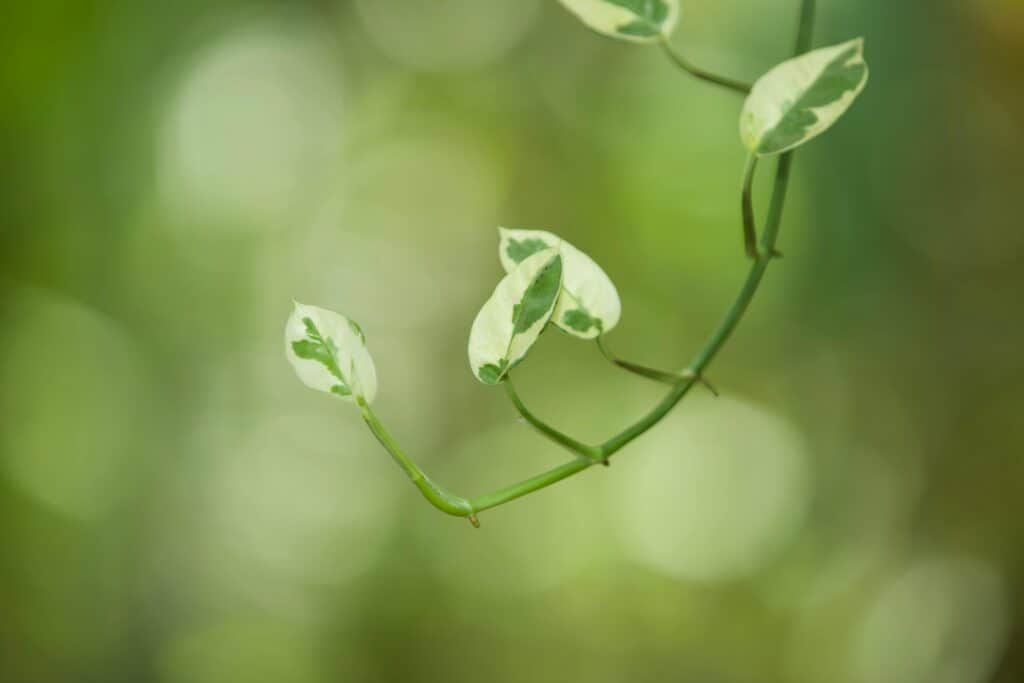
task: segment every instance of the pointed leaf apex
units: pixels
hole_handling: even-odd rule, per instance
[[[361,399],[368,403],[373,402],[377,389],[376,372],[358,325],[346,317],[332,311],[293,300],[294,309],[289,317],[285,330],[285,353],[300,380],[309,387],[351,401]]]

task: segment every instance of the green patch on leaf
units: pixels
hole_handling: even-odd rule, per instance
[[[679,13],[679,0],[559,0],[563,5],[573,13],[586,25],[601,34],[627,41],[642,43],[651,43],[671,34],[677,22]]]
[[[845,93],[855,91],[863,80],[867,67],[862,63],[855,63],[849,66],[844,66],[859,53],[859,47],[853,46],[844,52],[839,54],[827,67],[813,88],[808,89],[791,106],[789,115],[782,118],[777,127],[767,133],[760,143],[758,150],[768,152],[778,149],[788,148],[804,139],[806,132],[819,122],[819,116],[813,109],[827,106],[839,100]]]
[[[566,311],[562,317],[562,323],[568,327],[581,333],[586,333],[596,327],[600,332],[601,326],[600,320],[592,316],[585,309],[579,308]]]
[[[552,317],[561,292],[562,258],[557,249],[548,248],[536,253],[517,264],[513,264],[505,249],[507,243],[503,242],[500,251],[503,265],[511,265],[509,272],[503,277],[476,316],[471,327],[467,349],[471,368],[478,379],[487,384],[499,383],[506,372],[525,357]]]
[[[647,22],[638,20],[618,27],[616,32],[621,35],[626,36],[647,37],[656,36],[660,33],[658,29]]]
[[[868,68],[863,59],[863,40],[857,39],[839,45],[818,49],[782,63],[767,73],[755,83],[741,113],[741,137],[750,151],[762,156],[782,153],[802,144],[825,131],[843,115],[864,87],[868,78]]]
[[[547,265],[543,268],[527,289],[521,302],[513,306],[512,316],[513,324],[513,334],[519,334],[525,332],[540,320],[549,315],[560,290],[562,274],[562,261],[561,257],[556,257]]]
[[[508,359],[502,359],[498,364],[487,364],[478,369],[477,375],[482,381],[488,384],[497,384],[500,380],[508,367]]]
[[[296,356],[302,359],[321,363],[335,378],[339,380],[339,384],[332,387],[331,392],[342,396],[349,396],[351,392],[337,362],[337,354],[338,350],[332,339],[323,337],[311,319],[307,317],[302,320],[306,329],[307,339],[291,342],[292,349]]]
[[[633,13],[637,18],[633,21],[616,29],[618,33],[629,36],[646,37],[656,36],[661,33],[662,26],[669,16],[671,7],[663,0],[604,0],[609,4],[618,6]]]
[[[510,259],[517,264],[521,262],[530,256],[549,247],[543,240],[531,238],[519,241],[512,239],[508,243],[506,252]]]
[[[537,241],[550,245],[556,245],[562,260],[562,287],[550,321],[568,334],[584,339],[590,339],[615,327],[620,317],[621,307],[617,291],[607,275],[593,259],[557,235],[543,230],[532,230],[499,228],[499,258],[506,272],[510,273],[520,265],[510,257],[519,247],[509,245],[520,245],[529,241]]]

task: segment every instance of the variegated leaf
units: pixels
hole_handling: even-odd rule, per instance
[[[761,156],[778,154],[794,148],[827,130],[849,107],[868,81],[868,68],[863,58],[863,39],[859,38],[842,44],[812,51],[776,66],[755,83],[741,113],[740,126],[741,138],[750,151]]]
[[[377,391],[377,379],[374,365],[365,344],[365,337],[357,324],[346,317],[332,311],[295,302],[295,307],[286,325],[285,334],[286,354],[300,380],[308,387],[335,395],[349,401],[361,396],[367,403],[373,402]]]
[[[543,249],[524,259],[504,277],[476,317],[471,328],[468,349],[470,365],[478,379],[487,384],[498,384],[508,371],[524,358],[549,321],[557,301],[562,279],[562,259],[557,249]]]
[[[612,37],[634,42],[653,42],[670,35],[676,25],[679,13],[678,0],[559,0],[565,7],[580,18],[585,25],[597,32]]]
[[[503,267],[509,273],[526,258],[540,250],[554,248],[559,250],[563,261],[562,289],[551,321],[567,333],[585,339],[591,339],[611,330],[618,323],[621,313],[621,305],[618,293],[613,283],[601,267],[586,254],[552,233],[539,230],[520,230],[500,228],[499,256]]]

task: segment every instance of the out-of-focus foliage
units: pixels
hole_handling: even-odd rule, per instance
[[[817,46],[865,35],[873,82],[833,131],[799,150],[777,261],[743,326],[710,370],[724,398],[695,394],[614,462],[482,516],[482,530],[432,511],[346,406],[304,389],[281,356],[281,323],[297,298],[347,313],[371,339],[381,387],[374,408],[423,467],[458,493],[473,496],[562,461],[567,455],[517,422],[501,391],[481,385],[465,365],[465,339],[482,297],[503,274],[493,255],[495,226],[549,227],[594,258],[615,282],[627,313],[610,338],[617,353],[659,367],[682,367],[717,320],[747,268],[740,242],[739,182],[745,151],[735,138],[741,98],[681,75],[656,51],[598,37],[556,2],[501,0],[298,2],[37,1],[7,4],[0,36],[0,680],[25,682],[631,681],[830,683],[1010,683],[1024,679],[1024,356],[1024,239],[1017,202],[1024,171],[1024,6],[1013,0],[958,2],[842,0],[820,4]],[[540,337],[516,383],[535,412],[576,437],[597,442],[647,410],[663,389],[610,367],[591,346],[554,331]],[[696,0],[685,4],[673,43],[698,65],[751,82],[791,53],[797,6],[773,0]],[[765,208],[770,165],[763,168],[755,205]]]

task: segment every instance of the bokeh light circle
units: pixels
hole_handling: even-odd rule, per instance
[[[314,27],[291,21],[280,27],[269,24],[239,25],[197,55],[174,92],[159,141],[158,154],[160,190],[168,209],[208,228],[248,230],[270,227],[287,227],[288,222],[307,211],[309,203],[315,201],[333,164],[341,132],[341,91],[337,62]]]
[[[23,290],[0,348],[0,445],[5,473],[36,501],[71,517],[90,519],[101,516],[116,504],[150,452],[134,441],[144,423],[147,396],[151,388],[145,363],[137,346],[112,319],[80,303],[38,290]]]
[[[637,562],[678,579],[705,581],[734,579],[751,574],[772,560],[802,522],[809,498],[808,454],[801,434],[786,420],[752,404],[724,398],[716,400],[693,397],[684,408],[671,416],[635,445],[627,463],[624,459],[616,474],[623,476],[623,504],[618,528],[623,542]]]
[[[606,525],[601,521],[602,493],[595,476],[584,474],[516,502],[481,514],[482,530],[474,533],[465,521],[440,518],[422,504],[417,516],[423,526],[424,556],[440,577],[463,590],[472,590],[474,594],[507,597],[557,589],[590,569],[601,566],[614,546],[608,543]],[[489,428],[461,441],[450,456],[451,461],[458,464],[459,478],[477,482],[491,481],[503,485],[543,469],[543,458],[555,464],[565,457],[561,449],[537,439],[527,426],[510,419],[507,423]],[[531,470],[523,460],[534,460],[535,453],[538,457]],[[485,488],[496,488],[495,484],[485,484]]]
[[[851,664],[853,679],[859,683],[981,683],[987,680],[1005,646],[1009,624],[1007,589],[1003,577],[991,566],[976,560],[960,558],[932,558],[919,560],[888,581],[870,605],[859,627],[853,644]]]
[[[503,56],[521,40],[537,16],[540,5],[539,0],[492,0],[486,3],[475,0],[445,0],[441,2],[408,2],[404,0],[356,0],[355,7],[364,27],[378,47],[392,59],[412,68],[434,71],[460,70],[481,67]]]
[[[357,423],[348,430],[319,416],[283,415],[266,419],[247,435],[214,427],[204,439],[210,471],[206,474],[208,498],[212,509],[209,531],[218,538],[216,544],[239,561],[255,563],[287,580],[331,584],[349,580],[364,573],[376,560],[394,518],[392,471],[385,460],[368,461],[362,447],[368,441]]]

